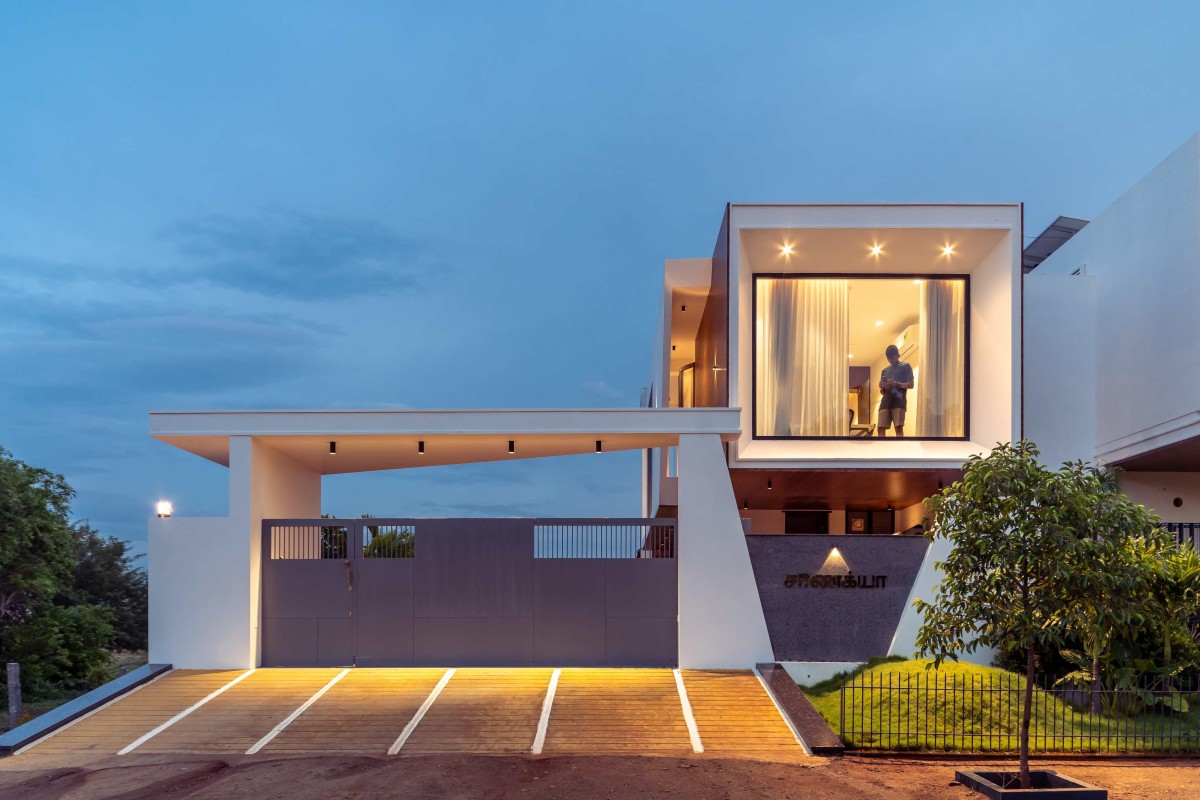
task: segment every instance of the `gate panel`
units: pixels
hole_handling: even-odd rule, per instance
[[[677,569],[674,520],[368,519],[359,520],[278,520],[263,522],[262,659],[263,666],[535,666],[674,666],[677,662]]]
[[[289,525],[282,521],[263,525],[261,628],[263,666],[336,666],[353,664],[354,655],[351,574],[348,531],[344,527],[319,525],[319,521],[305,520]]]

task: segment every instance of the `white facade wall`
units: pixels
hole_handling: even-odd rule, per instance
[[[1091,394],[1095,413],[1091,447],[1074,452],[1074,457],[1116,460],[1200,434],[1200,353],[1195,332],[1196,303],[1200,296],[1200,137],[1195,135],[1027,276],[1027,290],[1038,284],[1043,276],[1067,276],[1077,270],[1095,280],[1095,323],[1076,335],[1094,339],[1095,378]],[[1064,346],[1060,339],[1040,339],[1045,335],[1063,335],[1054,321],[1045,318],[1058,312],[1052,304],[1042,303],[1026,310],[1026,379],[1047,382],[1055,379],[1034,375],[1034,371],[1054,369],[1054,358],[1042,351]],[[1055,416],[1054,399],[1038,393],[1026,396],[1026,425]]]
[[[316,518],[320,516],[321,474],[309,469],[254,436],[230,436],[230,516],[221,518],[174,518],[150,520],[149,537],[150,623],[150,658],[153,663],[171,663],[177,668],[249,668],[259,665],[259,635],[262,520],[272,518]]]
[[[1095,384],[1096,330],[1095,313],[1096,279],[1089,276],[1040,275],[1038,270],[1025,277],[1025,413],[1024,436],[1039,445],[1045,465],[1055,468],[1065,461],[1093,459],[1095,451]]]
[[[677,552],[679,575],[679,667],[690,669],[744,669],[775,660],[720,437],[716,435],[686,435],[679,438],[679,507]]]

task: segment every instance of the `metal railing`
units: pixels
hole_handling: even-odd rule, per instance
[[[932,671],[925,673],[875,673],[856,676],[843,686],[840,693],[839,735],[848,748],[887,750],[937,750],[991,752],[1017,752],[1025,693],[1025,678],[1016,674],[945,674]],[[1044,677],[1035,682],[1029,751],[1047,753],[1200,753],[1200,681],[1193,677],[1170,682],[1146,681],[1133,687],[1099,691],[1100,714],[1091,713],[1092,694],[1087,688],[1057,687]]]
[[[421,535],[435,535],[421,519],[393,518],[363,518],[353,519],[264,520],[264,557],[273,560],[295,560],[381,558],[415,558]],[[676,521],[672,519],[610,518],[551,519],[499,520],[508,529],[514,523],[528,526],[532,543],[532,556],[537,559],[595,558],[602,559],[676,558]],[[490,520],[478,520],[477,524],[486,526]]]
[[[1182,544],[1189,543],[1198,550],[1200,550],[1200,523],[1194,522],[1189,523],[1164,523],[1163,526],[1166,530],[1174,535],[1176,542]]]
[[[541,559],[556,558],[590,558],[613,559],[636,558],[675,558],[675,520],[665,519],[534,519],[534,556]]]

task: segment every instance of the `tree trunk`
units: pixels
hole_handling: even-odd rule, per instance
[[[1100,668],[1098,655],[1094,655],[1092,659],[1090,709],[1092,715],[1099,715],[1101,710],[1100,677]]]
[[[1032,716],[1032,706],[1035,671],[1035,659],[1034,648],[1031,643],[1027,648],[1026,683],[1019,747],[1020,785],[1022,789],[1030,789],[1029,756],[1029,734]]]

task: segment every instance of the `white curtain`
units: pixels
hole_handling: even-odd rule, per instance
[[[847,403],[849,326],[848,322],[849,288],[847,279],[760,279],[757,286],[759,355],[758,374],[758,434],[772,436],[845,436],[848,431]]]
[[[960,280],[924,280],[920,292],[919,372],[920,384],[917,388],[917,425],[915,435],[925,437],[958,437],[964,435],[965,345],[965,283]]]

